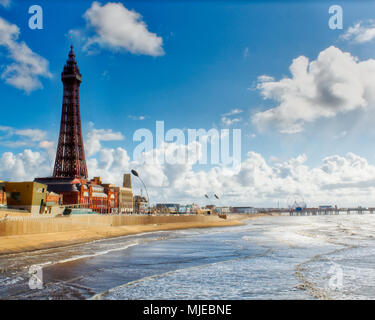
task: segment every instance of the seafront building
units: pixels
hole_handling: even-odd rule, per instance
[[[231,208],[229,207],[216,207],[216,211],[221,214],[229,214],[231,212]]]
[[[249,207],[231,207],[231,212],[236,213],[250,214],[257,213],[258,211],[258,209],[253,207],[247,206]]]
[[[133,212],[134,204],[132,187],[131,180],[131,175],[129,174],[124,174],[123,181],[123,186],[121,187],[116,187],[116,191],[118,194],[118,212],[121,213],[131,213]]]
[[[158,213],[169,214],[175,214],[179,213],[180,209],[180,205],[175,203],[159,203],[156,205],[156,209]]]
[[[31,213],[32,215],[45,214],[49,214],[54,215],[62,213],[64,208],[61,206],[62,196],[55,193],[47,192],[47,186],[43,184],[35,182],[4,182],[4,189],[7,195],[7,208],[14,209],[24,210]]]
[[[135,213],[146,213],[148,210],[148,202],[146,198],[142,196],[138,195],[134,196],[134,209]]]
[[[119,213],[118,206],[118,195],[119,195],[115,185],[113,184],[102,184],[100,185],[104,188],[103,190],[106,195],[107,195],[108,203],[108,207],[109,213]]]
[[[5,189],[5,185],[4,181],[0,180],[0,207],[3,207],[7,205],[6,194]]]

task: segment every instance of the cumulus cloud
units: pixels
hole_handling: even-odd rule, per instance
[[[24,91],[28,93],[37,89],[42,88],[42,84],[39,79],[39,77],[43,77],[48,78],[53,77],[49,71],[49,64],[47,60],[32,51],[25,42],[18,41],[18,39],[20,32],[19,28],[14,24],[12,24],[0,17],[0,47],[4,47],[8,53],[8,57],[12,62],[6,66],[5,70],[1,75],[1,77],[6,83]]]
[[[38,176],[51,176],[51,161],[48,156],[48,155],[44,153],[34,152],[30,149],[26,149],[21,153],[15,154],[11,152],[4,152],[0,158],[0,175],[1,179],[5,180],[14,181],[33,181],[34,178]]]
[[[87,24],[87,29],[89,32],[94,31],[94,35],[88,37],[84,47],[88,52],[94,48],[106,48],[112,50],[125,50],[131,53],[155,56],[159,56],[164,55],[164,51],[162,47],[163,43],[163,39],[155,34],[149,31],[146,24],[142,19],[141,15],[133,10],[129,10],[121,3],[110,2],[104,5],[95,1],[85,13],[84,18]],[[73,33],[77,31],[72,30]]]
[[[375,100],[375,60],[372,59],[361,61],[347,52],[343,52],[337,48],[332,46],[320,52],[316,60],[310,61],[305,55],[294,59],[290,67],[291,77],[287,77],[277,81],[268,76],[261,76],[258,80],[257,88],[265,99],[270,99],[277,102],[277,106],[262,112],[254,113],[252,121],[261,131],[272,126],[283,133],[297,133],[304,130],[304,124],[313,122],[320,118],[329,118],[358,109],[365,109],[373,105]]]
[[[119,132],[113,132],[112,129],[94,129],[90,130],[87,136],[85,143],[85,149],[87,156],[91,156],[95,154],[100,151],[102,147],[101,142],[102,141],[116,141],[123,140],[124,136]]]
[[[287,206],[286,199],[291,198],[303,198],[309,206],[317,206],[321,204],[336,204],[343,206],[372,205],[375,198],[375,166],[369,163],[367,159],[351,153],[344,156],[334,155],[324,158],[319,165],[312,167],[307,165],[307,156],[303,154],[285,161],[273,158],[268,163],[261,154],[254,152],[248,152],[240,167],[236,168],[231,168],[223,166],[215,166],[208,169],[195,166],[202,153],[199,142],[194,142],[189,145],[184,145],[173,143],[165,143],[159,148],[144,153],[142,161],[133,161],[127,151],[121,147],[113,148],[100,148],[95,155],[88,157],[87,164],[90,176],[101,176],[103,181],[122,185],[122,174],[133,169],[137,170],[146,183],[152,203],[168,201],[184,203],[196,202],[202,204],[206,193],[214,193],[218,194],[223,204],[233,205],[274,206],[280,201],[280,206]],[[20,153],[5,152],[0,158],[0,179],[16,181],[31,180],[37,176],[47,176],[51,174],[53,165],[46,152],[34,152],[30,150],[26,150]],[[159,155],[173,156],[183,148],[194,161],[172,163],[159,161]],[[133,184],[137,194],[142,186],[134,179]]]
[[[375,166],[369,164],[366,159],[352,153],[343,156],[335,155],[322,159],[322,163],[315,167],[306,166],[307,156],[303,154],[283,162],[279,160],[272,159],[269,164],[259,153],[253,152],[248,153],[239,170],[235,169],[217,166],[207,170],[196,170],[194,163],[181,163],[171,164],[152,161],[154,153],[159,154],[161,150],[155,149],[145,155],[146,161],[139,163],[132,161],[126,151],[120,147],[116,149],[102,149],[103,154],[97,159],[90,159],[88,165],[90,174],[100,175],[107,180],[121,184],[121,176],[117,172],[128,172],[132,169],[136,169],[140,173],[148,188],[152,202],[161,201],[196,202],[202,203],[204,195],[211,192],[219,195],[223,202],[234,205],[270,206],[275,205],[279,200],[281,206],[288,205],[282,201],[288,198],[304,198],[308,205],[317,206],[323,203],[336,204],[344,206],[365,205],[371,205],[371,199],[375,194]],[[169,152],[173,152],[178,148],[190,148],[185,146],[168,143]],[[192,147],[189,152],[194,152]]]
[[[348,28],[347,31],[339,38],[346,40],[350,40],[356,43],[360,43],[360,44],[364,43],[369,42],[375,39],[375,20],[369,19],[371,20],[369,20],[365,22],[361,21]]]
[[[6,126],[0,126],[0,144],[9,147],[15,147],[13,148],[20,147],[28,146],[30,147],[37,146],[39,142],[43,141],[47,137],[47,132],[39,129],[17,129],[12,127]]]

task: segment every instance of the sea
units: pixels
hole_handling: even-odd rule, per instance
[[[262,217],[246,220],[243,226],[153,232],[95,241],[89,243],[16,254],[0,255],[0,299],[108,299],[112,300],[157,299],[234,299],[238,300],[269,299],[375,299],[375,214],[351,215],[342,214],[330,216],[282,216]]]

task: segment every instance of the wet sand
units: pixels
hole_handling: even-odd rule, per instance
[[[73,231],[58,232],[8,236],[4,236],[0,237],[0,254],[18,253],[23,252],[43,249],[60,247],[70,245],[83,243],[101,239],[137,234],[147,232],[196,228],[221,227],[242,225],[241,220],[263,216],[260,214],[258,215],[236,215],[228,216],[228,219],[218,219],[214,221],[210,221],[171,223],[136,225],[113,227],[98,227]]]

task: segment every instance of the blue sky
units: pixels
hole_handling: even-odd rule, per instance
[[[61,110],[62,88],[60,76],[72,40],[83,79],[81,90],[81,113],[85,139],[93,128],[115,133],[123,137],[101,142],[101,148],[124,148],[130,157],[137,143],[132,142],[132,134],[139,128],[155,129],[155,121],[164,119],[166,129],[173,128],[238,128],[242,130],[242,159],[246,160],[248,151],[258,154],[272,167],[272,163],[284,163],[301,155],[306,157],[304,164],[312,169],[322,167],[322,159],[332,156],[345,157],[350,152],[368,161],[368,166],[375,165],[375,156],[372,146],[375,133],[370,120],[371,106],[366,109],[353,105],[328,117],[318,115],[312,120],[303,120],[303,130],[290,134],[282,133],[273,123],[263,130],[254,121],[254,114],[277,107],[281,102],[276,99],[263,99],[258,77],[265,75],[273,77],[275,82],[292,77],[289,68],[295,58],[305,56],[311,61],[316,59],[321,52],[332,46],[363,61],[374,58],[375,41],[370,40],[361,42],[341,37],[359,21],[371,25],[375,10],[375,4],[367,1],[339,1],[334,3],[343,7],[343,30],[331,30],[328,26],[330,1],[279,2],[275,1],[168,1],[124,1],[121,5],[140,14],[149,32],[162,39],[163,54],[133,53],[123,48],[100,44],[91,51],[86,48],[87,38],[95,34],[94,27],[89,28],[83,15],[92,5],[93,1],[37,1],[43,9],[43,30],[31,30],[28,26],[28,9],[34,2],[23,0],[12,0],[8,6],[0,6],[0,17],[19,28],[18,42],[24,41],[32,51],[47,61],[50,77],[37,76],[43,87],[28,92],[7,83],[3,78],[0,82],[1,109],[0,126],[12,128],[13,135],[4,130],[0,134],[0,158],[3,153],[21,154],[26,149],[41,153],[47,151],[38,144],[42,141],[57,142]],[[13,62],[5,46],[0,46],[0,72]],[[25,140],[22,130],[43,130],[42,138]],[[242,112],[226,117],[239,120],[229,125],[223,122],[224,115],[236,109]],[[196,167],[191,170],[208,172],[213,166]],[[13,171],[2,170],[3,178],[8,178]],[[18,145],[10,143],[21,139],[24,143]],[[181,192],[180,199],[190,198]],[[100,154],[92,156],[100,161]],[[105,6],[108,2],[102,1],[100,5]],[[54,153],[52,145],[49,154]]]

